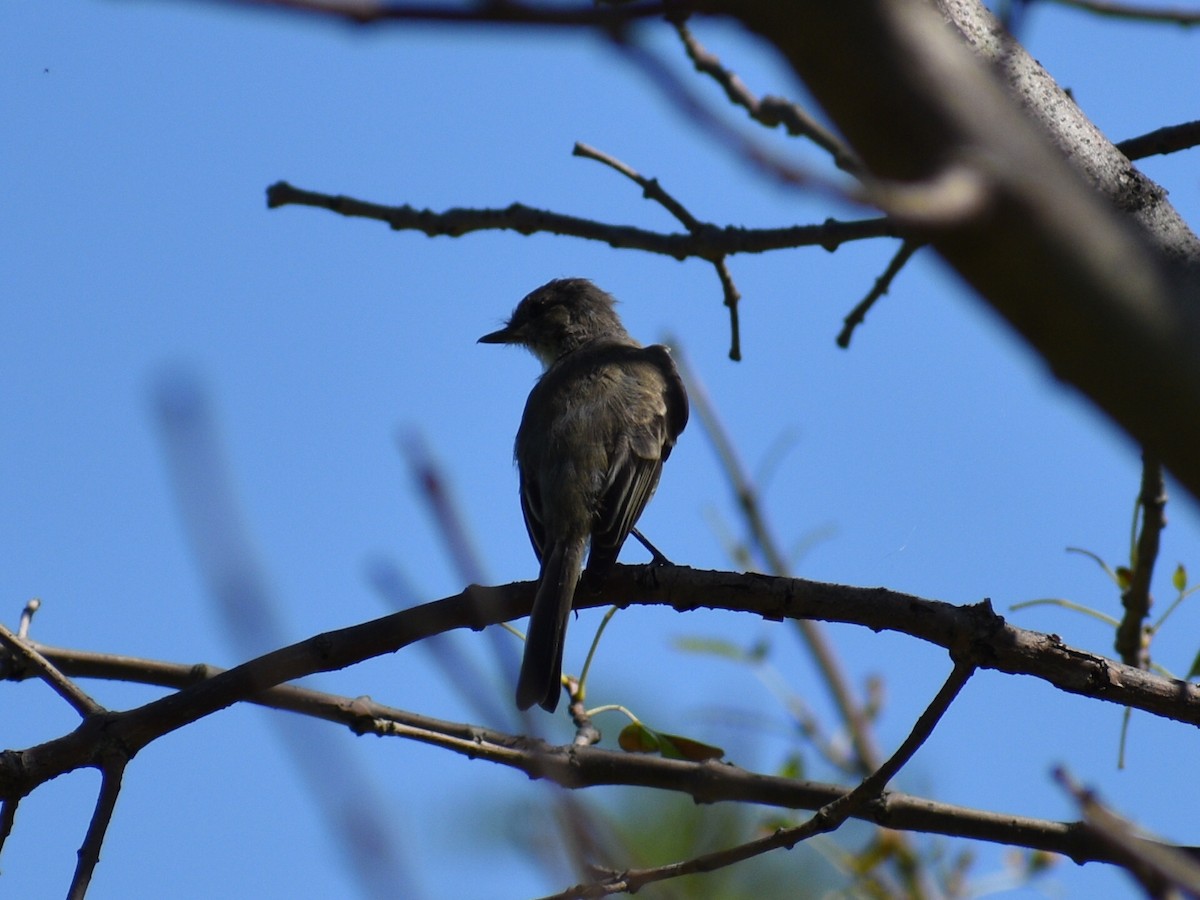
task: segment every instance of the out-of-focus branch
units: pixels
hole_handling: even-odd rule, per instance
[[[676,359],[688,389],[691,404],[712,444],[720,466],[730,483],[737,505],[745,520],[753,545],[769,571],[777,575],[786,575],[790,567],[769,526],[756,489],[710,399],[706,387],[691,368],[684,353],[678,351]],[[838,657],[823,629],[816,622],[800,621],[796,625],[805,644],[821,672],[823,681],[831,693],[854,748],[859,772],[866,774],[880,766],[881,758],[870,723],[857,699]]]
[[[502,25],[618,29],[642,19],[661,17],[672,4],[633,2],[616,5],[594,5],[574,7],[548,3],[527,3],[514,0],[481,0],[472,5],[459,5],[432,3],[378,2],[374,0],[224,0],[239,5],[278,9],[285,12],[309,14],[359,25],[422,23],[457,25]]]
[[[1107,808],[1092,791],[1076,783],[1065,769],[1060,768],[1055,773],[1056,779],[1073,797],[1084,815],[1081,829],[1111,851],[1120,865],[1132,874],[1142,886],[1148,897],[1163,897],[1178,896],[1171,888],[1182,890],[1187,897],[1200,897],[1200,862],[1193,853],[1148,838],[1144,831]]]
[[[829,153],[838,167],[852,174],[860,170],[860,164],[849,147],[797,104],[780,97],[757,97],[734,72],[725,67],[717,56],[706,49],[693,34],[684,17],[673,17],[673,22],[687,54],[697,71],[713,79],[722,89],[731,103],[745,109],[752,119],[769,128],[782,125],[789,135],[807,138]]]
[[[1200,343],[1200,243],[1165,199],[1163,190],[1128,167],[1128,160],[1086,121],[1075,131],[1079,110],[1003,31],[979,0],[939,0],[937,5],[895,0],[860,0],[848,6],[812,0],[786,4],[744,1],[704,3],[706,9],[734,16],[777,47],[857,153],[875,181],[925,183],[956,166],[972,170],[987,193],[972,215],[930,226],[914,236],[925,239],[1036,349],[1057,376],[1081,389],[1200,498],[1200,357],[1194,350]],[[993,62],[1011,83],[1007,91],[981,57]]]

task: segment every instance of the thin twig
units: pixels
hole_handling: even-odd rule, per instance
[[[1044,2],[1051,2],[1089,12],[1102,16],[1139,21],[1158,22],[1186,26],[1200,25],[1200,11],[1175,7],[1160,7],[1156,8],[1104,0],[1044,0]]]
[[[122,783],[123,773],[127,762],[126,757],[113,753],[103,766],[101,785],[95,808],[83,843],[78,852],[78,862],[68,894],[68,900],[83,900],[95,868],[100,858],[100,850],[115,807]]]
[[[349,197],[305,190],[280,181],[267,188],[267,208],[298,205],[324,209],[347,217],[372,219],[386,223],[394,230],[413,230],[432,236],[458,237],[476,231],[509,230],[523,234],[548,233],[601,242],[619,249],[636,249],[677,259],[698,258],[707,259],[741,253],[759,253],[817,245],[831,251],[850,241],[900,236],[892,222],[885,218],[844,221],[829,219],[823,223],[772,229],[751,229],[729,226],[706,228],[697,233],[661,233],[629,226],[608,224],[515,203],[503,208],[453,208],[442,211],[415,208],[409,205],[387,206]]]
[[[29,630],[31,626],[33,617],[40,607],[41,603],[40,598],[33,598],[28,601],[23,609],[20,619],[17,635],[24,640],[28,635]]]
[[[642,19],[662,17],[669,4],[651,3],[632,3],[609,6],[566,7],[560,4],[539,4],[500,0],[457,6],[440,3],[380,3],[373,0],[252,0],[220,0],[240,6],[275,8],[291,13],[307,13],[360,25],[374,25],[400,23],[429,23],[455,25],[512,25],[524,27],[551,27],[616,29]]]
[[[573,154],[598,161],[621,173],[641,187],[645,197],[658,203],[675,217],[693,235],[699,235],[717,227],[709,223],[701,222],[679,201],[663,188],[657,179],[645,177],[623,162],[586,144],[576,143]],[[727,264],[726,253],[706,258],[713,264],[721,284],[724,301],[730,315],[730,343],[729,358],[734,361],[741,361],[740,341],[739,302],[741,297]]]
[[[805,822],[795,827],[779,829],[772,834],[737,846],[664,866],[624,872],[614,878],[573,887],[556,896],[564,899],[602,896],[615,893],[635,893],[648,884],[686,875],[708,872],[756,857],[777,849],[788,849],[816,835],[828,833],[840,827],[848,818],[879,797],[889,782],[928,738],[939,721],[975,671],[973,663],[957,663],[942,687],[918,720],[907,738],[889,759],[854,788],[819,809]]]
[[[838,167],[851,174],[861,171],[861,164],[848,146],[796,103],[777,97],[757,98],[737,75],[723,65],[718,57],[706,49],[696,38],[682,16],[671,17],[688,56],[697,71],[711,78],[722,88],[730,102],[745,109],[752,119],[770,128],[782,125],[790,135],[807,138],[829,153]]]
[[[643,176],[631,167],[614,157],[582,142],[576,142],[573,149],[573,155],[594,160],[606,165],[638,184],[643,190],[644,196],[658,203],[680,222],[692,235],[703,229],[716,227],[707,223],[702,223],[697,219],[655,179]]]
[[[1114,146],[1132,161],[1155,155],[1165,155],[1200,146],[1200,120],[1159,128],[1149,133],[1119,142]]]
[[[742,296],[737,288],[728,267],[727,259],[723,257],[713,263],[720,281],[724,298],[724,304],[729,311],[730,325],[730,348],[728,354],[730,360],[736,362],[741,360],[739,305]]]
[[[83,718],[104,712],[104,708],[98,704],[62,673],[27,641],[0,623],[0,642],[9,648],[11,652],[35,670],[39,677],[67,702]]]
[[[901,269],[922,245],[919,241],[905,239],[885,270],[876,280],[870,291],[852,310],[845,318],[843,328],[836,340],[839,347],[848,348],[854,329],[865,320],[866,315],[878,299],[888,292],[892,282]]]

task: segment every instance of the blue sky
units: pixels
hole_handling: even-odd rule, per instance
[[[1051,375],[931,254],[919,253],[844,352],[833,344],[842,319],[888,262],[892,241],[733,259],[742,295],[743,362],[727,361],[727,318],[711,268],[562,238],[498,233],[434,239],[306,208],[265,209],[264,188],[281,178],[308,189],[434,208],[524,204],[672,232],[677,225],[618,174],[569,154],[575,140],[591,144],[659,180],[703,220],[766,227],[862,213],[764,182],[597,39],[585,34],[416,28],[355,29],[204,3],[94,2],[2,6],[5,206],[0,214],[0,618],[13,627],[27,598],[43,598],[32,632],[42,642],[185,662],[240,662],[187,543],[152,405],[157,389],[179,377],[198,384],[211,404],[248,532],[287,642],[387,612],[367,574],[382,560],[398,564],[426,600],[462,589],[397,448],[397,436],[419,435],[445,468],[492,583],[536,576],[517,502],[510,441],[538,364],[523,352],[476,345],[530,289],[554,276],[587,275],[620,298],[628,329],[646,341],[672,333],[707,386],[749,469],[768,472],[765,506],[785,546],[827,533],[796,562],[797,574],[820,580],[889,587],[957,603],[1063,596],[1113,613],[1119,600],[1096,566],[1063,550],[1076,545],[1123,563],[1140,464],[1136,448]],[[354,883],[267,713],[233,708],[150,746],[131,764],[90,897],[345,896]],[[1047,773],[1060,761],[1144,826],[1193,845],[1199,787],[1187,777],[1197,749],[1194,730],[1135,715],[1126,771],[1115,771],[1120,710],[1058,694],[1039,681],[980,674],[898,785],[946,801],[1056,819],[1076,816]],[[566,885],[532,864],[523,827],[500,835],[494,817],[525,809],[536,827],[548,795],[521,776],[418,746],[318,728],[339,756],[357,759],[398,835],[411,879],[423,896],[527,896]],[[771,769],[784,758],[786,713],[750,671],[671,649],[679,636],[771,641],[781,674],[825,718],[829,704],[790,632],[776,624],[633,609],[616,617],[593,673],[590,700],[625,703],[664,728],[718,742],[737,763]],[[1197,117],[1197,36],[1181,30],[1098,22],[1049,7],[1028,15],[1023,36],[1032,51],[1114,140]],[[730,492],[695,421],[672,456],[642,529],[680,564],[728,569],[723,533],[742,535]],[[23,803],[0,870],[6,896],[60,896],[95,799],[96,773],[80,772],[43,787]],[[841,627],[829,629],[856,680],[879,674],[888,685],[880,741],[894,747],[949,670],[945,654],[910,640]],[[450,720],[475,716],[423,652],[407,651],[315,683]],[[73,728],[74,714],[39,683],[0,684],[0,746],[24,747]],[[797,93],[784,72],[737,32],[708,25],[698,32],[758,93]],[[1156,595],[1163,608],[1174,562],[1200,572],[1196,505],[1174,490]],[[1142,163],[1191,222],[1200,218],[1195,153]],[[1093,620],[1043,607],[1010,618],[1105,653],[1112,638]],[[1184,608],[1154,646],[1157,661],[1183,673],[1195,653],[1200,607]],[[1062,863],[1050,878],[1068,896],[1122,896],[1125,879],[1103,868]],[[508,702],[487,638],[469,633],[458,640],[496,680],[480,689]],[[84,684],[101,704],[124,709],[156,692],[109,683]],[[577,669],[599,615],[585,613],[572,626],[567,665]],[[981,847],[978,875],[997,870],[1003,851]],[[636,675],[628,660],[650,657],[662,677]],[[680,55],[667,37],[651,45],[676,66]],[[720,110],[715,88],[696,86]]]

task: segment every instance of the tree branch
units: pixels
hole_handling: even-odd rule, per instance
[[[340,724],[356,732],[414,740],[465,756],[506,766],[570,789],[619,785],[650,787],[684,794],[701,804],[724,802],[750,803],[786,809],[820,809],[846,793],[839,785],[749,772],[729,763],[697,763],[591,747],[559,746],[479,726],[445,721],[387,706],[365,697],[349,698],[284,684],[248,697],[247,702]],[[1081,831],[1078,823],[1062,823],[956,806],[887,790],[851,816],[895,830],[916,831],[1001,843],[1062,854],[1076,861],[1114,861],[1110,851]],[[223,669],[206,665],[188,665],[40,645],[36,648],[62,671],[76,677],[112,679],[181,689],[221,674]]]
[[[607,577],[582,581],[574,602],[577,610],[610,605],[665,605],[682,612],[706,607],[756,614],[770,620],[805,618],[861,625],[876,630],[898,631],[946,648],[959,660],[982,668],[1037,677],[1066,692],[1092,697],[1188,724],[1200,724],[1200,686],[1152,674],[1063,644],[1060,638],[1011,626],[992,611],[989,601],[962,607],[878,588],[858,588],[764,575],[701,571],[679,566],[617,566]],[[71,734],[25,750],[0,753],[0,800],[23,796],[42,782],[81,767],[103,765],[104,749],[115,741],[131,756],[158,737],[281,683],[318,672],[335,670],[397,650],[432,635],[467,626],[475,630],[529,614],[535,583],[521,582],[494,588],[471,586],[463,593],[365,623],[321,634],[269,653],[134,710],[90,716]]]
[[[1081,389],[1200,498],[1200,354],[1200,243],[1166,201],[1163,190],[1136,172],[1016,43],[1012,42],[978,0],[938,0],[942,16],[928,4],[879,0],[834,4],[814,0],[785,4],[758,2],[706,2],[705,8],[735,16],[779,49],[878,181],[925,183],[956,166],[969,168],[986,188],[986,200],[975,214],[919,232],[1035,348],[1057,376]],[[1006,92],[980,57],[1001,67],[1013,93]],[[945,26],[947,18],[969,37],[969,41]],[[1013,102],[1013,95],[1024,98],[1024,109]]]
[[[386,206],[339,195],[330,195],[296,188],[286,182],[278,182],[267,189],[267,208],[299,205],[325,209],[347,217],[373,219],[387,223],[393,230],[417,230],[429,236],[459,237],[470,232],[485,230],[511,230],[522,234],[547,233],[598,241],[619,249],[634,249],[668,256],[678,260],[690,258],[712,259],[740,253],[758,253],[816,245],[831,251],[846,242],[899,234],[894,224],[883,218],[843,222],[831,219],[821,224],[771,229],[752,229],[703,223],[699,232],[666,234],[629,226],[608,224],[514,203],[504,208],[452,208],[441,212],[404,205]]]
[[[819,809],[805,822],[795,827],[778,829],[774,833],[743,844],[676,863],[647,869],[626,871],[602,881],[573,887],[558,896],[565,898],[579,898],[601,896],[616,893],[635,893],[647,884],[691,874],[708,872],[744,861],[777,849],[790,849],[800,842],[817,835],[832,832],[882,794],[887,784],[928,738],[945,712],[974,672],[972,664],[956,664],[950,676],[896,752],[877,770],[869,775],[855,788],[842,794]]]

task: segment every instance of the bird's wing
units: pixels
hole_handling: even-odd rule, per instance
[[[536,555],[540,564],[543,559],[543,550],[545,543],[545,527],[541,517],[542,502],[538,485],[536,479],[528,478],[522,471],[520,481],[520,503],[527,532]]]
[[[648,364],[640,379],[641,389],[652,391],[655,402],[635,404],[645,412],[639,420],[628,423],[628,429],[619,436],[611,455],[593,529],[588,569],[602,569],[614,563],[621,547],[656,489],[662,466],[687,418],[687,403],[682,384],[665,348],[653,347],[631,349],[639,363]]]

